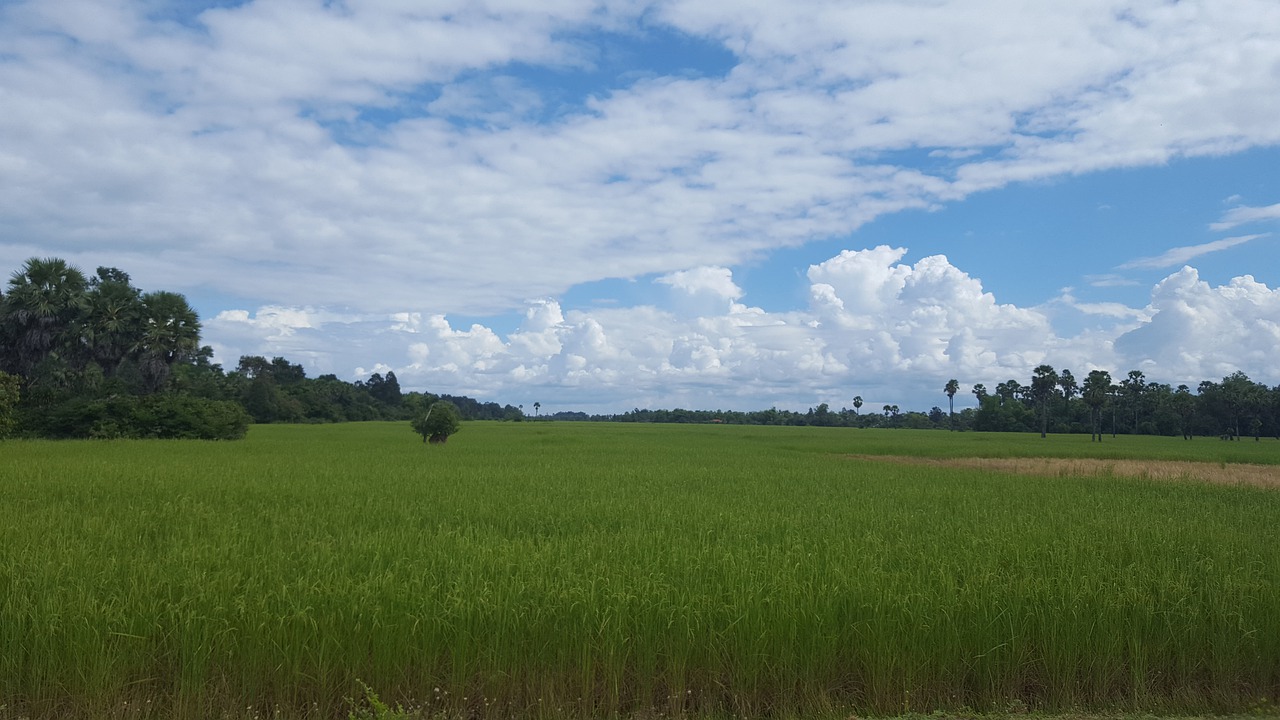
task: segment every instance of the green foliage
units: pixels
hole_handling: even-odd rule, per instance
[[[974,429],[981,431],[996,432],[1030,432],[1035,426],[1035,418],[1033,410],[1022,402],[1006,396],[996,395],[988,395],[982,399],[974,420]]]
[[[1276,694],[1280,652],[1280,493],[1263,489],[1064,476],[1047,478],[849,459],[848,454],[1102,456],[1280,463],[1280,443],[1190,443],[1175,439],[1122,436],[1099,447],[1080,434],[1044,442],[1034,435],[810,428],[492,422],[468,425],[468,441],[432,458],[429,470],[399,422],[317,426],[256,426],[242,443],[8,442],[0,469],[0,576],[6,580],[0,630],[0,651],[0,695],[14,717],[123,717],[148,700],[156,717],[392,717],[473,718],[838,717],[1017,708],[1039,711],[1241,712]]]
[[[32,259],[10,277],[7,292],[0,307],[0,318],[3,322],[0,368],[24,376],[52,355],[71,365],[80,345],[73,332],[86,306],[85,291],[88,282],[82,272],[58,258]]]
[[[242,397],[242,404],[255,423],[296,422],[303,418],[303,407],[299,401],[283,392],[271,374],[258,374],[250,381]]]
[[[0,371],[0,438],[9,437],[17,426],[17,408],[20,397],[20,378]]]
[[[16,373],[25,391],[18,406],[0,401],[0,429],[12,432],[15,418],[19,434],[52,438],[104,438],[127,437],[229,439],[245,435],[247,417],[240,407],[219,397],[214,380],[221,370],[208,363],[209,349],[199,347],[199,319],[182,295],[166,291],[144,292],[132,286],[128,274],[115,268],[98,268],[95,277],[88,281],[81,271],[56,258],[32,258],[9,279],[8,292],[0,301],[0,370]],[[173,381],[175,367],[193,366],[191,371],[177,373],[190,388],[198,381],[205,394],[186,396]]]
[[[231,401],[213,400],[174,393],[163,393],[142,398],[134,422],[139,432],[136,437],[177,439],[226,440],[242,439],[246,435],[250,418],[241,406]]]
[[[448,437],[458,432],[461,426],[461,417],[457,408],[453,403],[447,400],[438,400],[414,418],[411,422],[412,429],[423,437],[423,442],[429,442],[433,444],[442,444],[446,442]]]
[[[103,439],[134,438],[224,440],[240,439],[245,436],[250,418],[239,404],[173,393],[161,393],[147,396],[116,394],[100,397],[70,395],[41,407],[26,408],[22,423],[25,434],[52,439],[90,438]]]
[[[371,397],[389,406],[398,406],[402,400],[402,392],[395,374],[389,371],[385,378],[379,373],[373,373],[364,387]]]
[[[954,396],[959,392],[959,384],[957,379],[950,379],[944,387],[944,393],[947,395],[949,403],[949,416],[951,423],[951,429],[954,429]]]
[[[141,298],[142,308],[141,336],[134,348],[142,374],[147,392],[157,392],[164,388],[173,365],[190,359],[198,351],[200,325],[196,312],[191,309],[182,295],[166,291],[144,293]]]
[[[362,701],[348,699],[348,703],[352,706],[352,710],[348,713],[347,720],[408,720],[410,716],[401,705],[397,704],[394,708],[382,700],[372,688],[364,682],[357,680],[357,684],[361,687],[364,697]]]

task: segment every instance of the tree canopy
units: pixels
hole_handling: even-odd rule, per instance
[[[423,410],[412,419],[411,425],[415,432],[421,435],[424,443],[439,444],[445,443],[451,435],[455,434],[461,428],[461,418],[457,407],[451,402],[447,400],[438,400]]]

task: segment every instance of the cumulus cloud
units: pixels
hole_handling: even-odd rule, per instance
[[[677,296],[673,303],[678,310],[693,317],[722,314],[732,308],[734,302],[742,296],[742,290],[732,281],[732,273],[728,268],[718,267],[701,267],[688,270],[682,270],[659,277],[655,282],[670,286]]]
[[[1280,290],[1272,290],[1247,275],[1234,278],[1226,285],[1214,287],[1203,281],[1194,268],[1185,267],[1158,283],[1151,294],[1152,320],[1116,338],[1116,348],[1137,367],[1152,375],[1193,384],[1203,379],[1218,379],[1240,369],[1259,380],[1271,383],[1277,382],[1274,361],[1276,349],[1280,347]]]
[[[1120,373],[1138,367],[1154,380],[1182,381],[1219,378],[1239,368],[1268,383],[1276,381],[1271,359],[1280,337],[1280,294],[1246,276],[1213,288],[1188,266],[1157,284],[1146,307],[1132,308],[1115,303],[1083,303],[1066,291],[1049,307],[1023,308],[1001,303],[978,280],[939,255],[903,263],[907,249],[882,246],[840,254],[809,269],[811,305],[801,311],[775,312],[727,300],[744,297],[724,268],[696,268],[654,281],[704,292],[709,286],[725,301],[713,312],[697,315],[682,312],[674,298],[670,307],[647,305],[566,312],[556,299],[531,302],[519,327],[504,337],[482,325],[456,330],[445,316],[405,313],[386,317],[320,316],[269,309],[255,313],[223,313],[212,325],[219,334],[238,326],[262,346],[289,347],[313,327],[339,342],[326,346],[328,363],[347,358],[345,378],[356,379],[373,368],[393,369],[404,386],[529,404],[537,399],[548,408],[616,412],[639,406],[722,408],[807,407],[824,401],[840,408],[855,394],[918,409],[936,404],[941,385],[954,376],[966,385],[1027,378],[1039,363],[1080,370],[1101,366]],[[1068,335],[1054,329],[1053,316],[1064,308],[1098,320],[1091,328]]]

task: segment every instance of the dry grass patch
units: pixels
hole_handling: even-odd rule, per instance
[[[939,458],[908,456],[852,455],[853,458],[915,465],[977,469],[998,472],[1053,477],[1090,476],[1109,476],[1168,481],[1194,481],[1228,485],[1245,485],[1269,488],[1280,488],[1280,466],[1266,465],[1177,461],[1099,459],[1089,458]]]

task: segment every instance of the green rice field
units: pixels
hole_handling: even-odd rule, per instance
[[[1122,437],[1091,445],[1086,437],[772,427],[530,423],[469,423],[443,447],[428,447],[403,423],[253,427],[245,441],[11,441],[0,444],[0,718],[371,718],[381,702],[413,718],[826,718],[942,712],[1246,713],[1274,707],[1280,695],[1280,489],[1100,476],[1040,476],[890,462],[851,455],[954,457],[1093,457],[1280,465],[1280,443]]]

